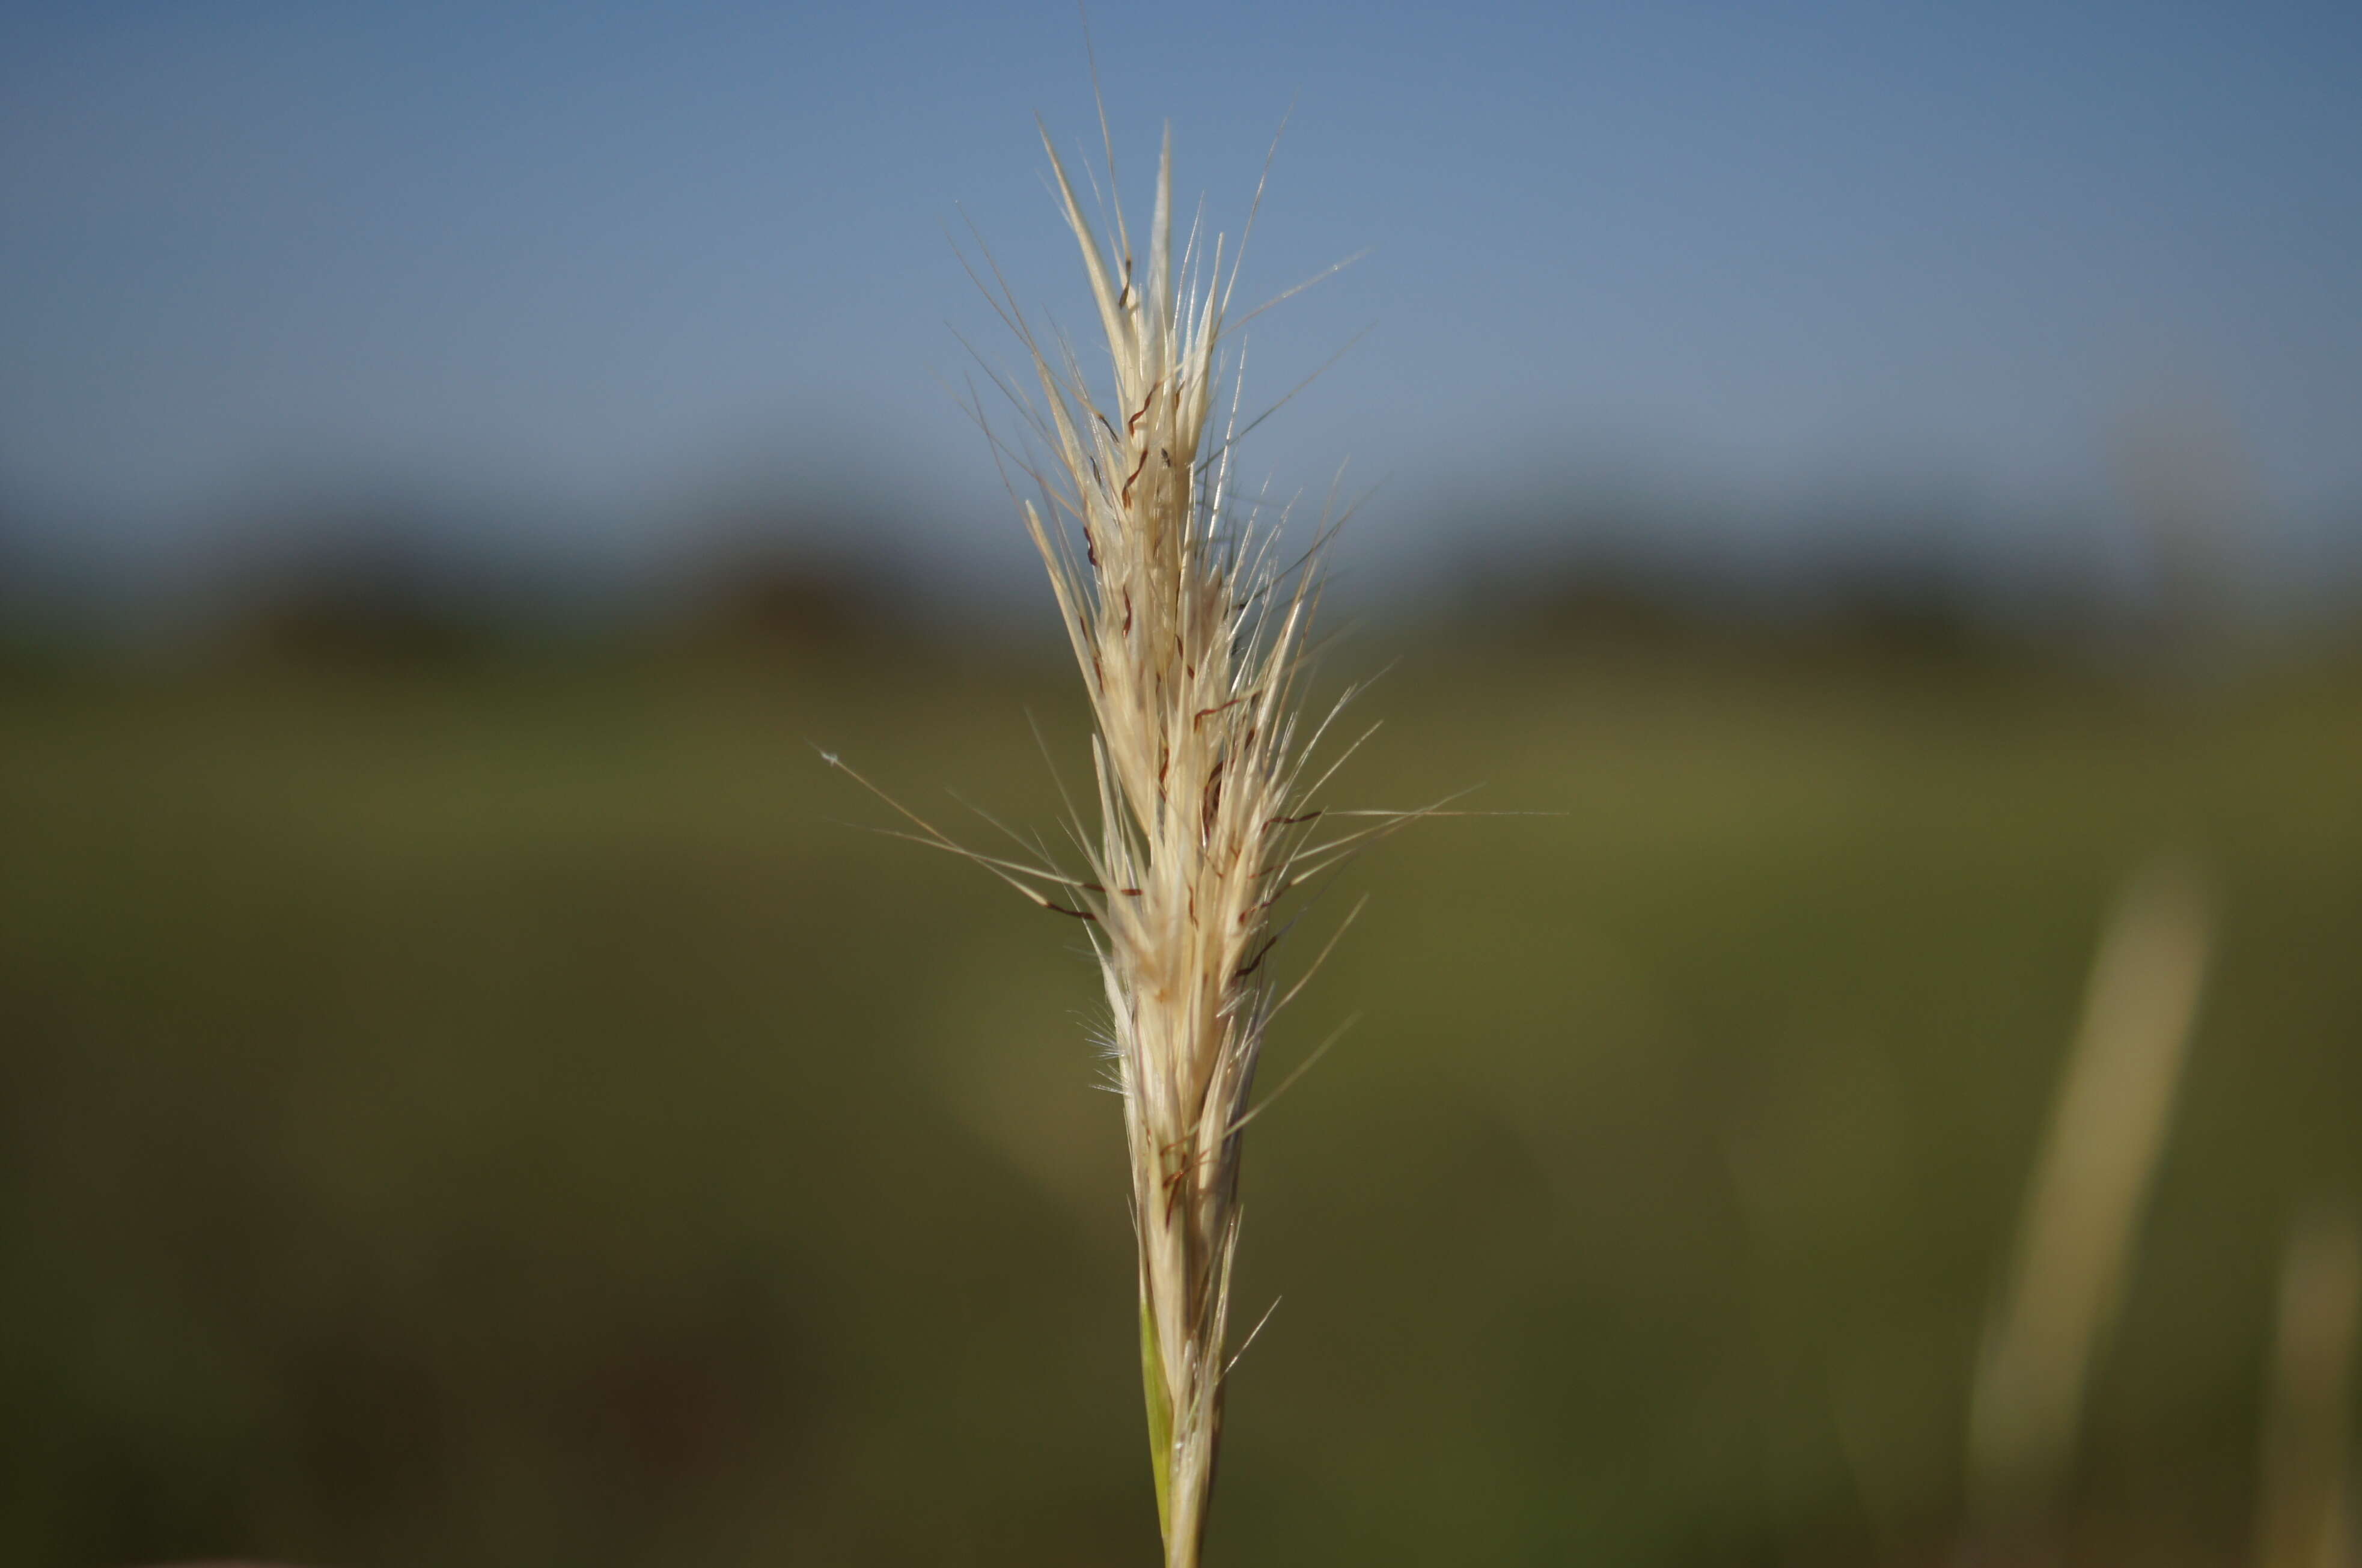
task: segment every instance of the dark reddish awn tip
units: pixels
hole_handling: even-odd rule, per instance
[[[1254,695],[1254,691],[1250,690],[1214,706],[1198,711],[1192,718],[1193,728],[1205,718],[1218,714]]]
[[[1233,981],[1242,981],[1247,978],[1261,964],[1278,941],[1278,935],[1275,933],[1265,939],[1255,954],[1253,959],[1234,973]]]

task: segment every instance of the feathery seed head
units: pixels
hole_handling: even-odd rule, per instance
[[[1112,401],[1096,392],[1067,342],[1036,337],[1003,280],[976,280],[1028,352],[1042,393],[1037,405],[1002,383],[1049,458],[1038,463],[994,440],[1040,488],[1042,502],[1020,503],[1044,565],[1093,709],[1098,827],[1075,824],[1090,876],[966,848],[824,750],[822,757],[888,803],[916,831],[895,834],[968,858],[1039,906],[1087,922],[1110,1010],[1103,1043],[1123,1106],[1138,1258],[1142,1361],[1152,1457],[1167,1568],[1197,1568],[1211,1491],[1222,1416],[1231,1272],[1238,1243],[1241,1143],[1266,1025],[1311,977],[1276,995],[1264,960],[1276,942],[1271,913],[1287,891],[1429,811],[1333,812],[1308,803],[1361,741],[1312,774],[1308,761],[1353,690],[1302,734],[1297,695],[1330,520],[1295,563],[1277,558],[1278,527],[1231,493],[1238,384],[1217,441],[1209,448],[1238,256],[1194,226],[1175,256],[1168,129],[1142,265],[1117,198],[1111,198],[1112,242],[1101,240],[1044,131],[1059,203],[1079,247],[1110,358]],[[1317,823],[1332,815],[1378,819],[1313,842]],[[1334,1033],[1279,1086],[1276,1097],[1336,1042]]]
[[[1115,1072],[1123,1098],[1140,1261],[1143,1364],[1158,1497],[1169,1565],[1196,1562],[1219,1443],[1231,1266],[1238,1241],[1240,1136],[1274,995],[1263,966],[1275,902],[1306,871],[1300,748],[1294,699],[1317,582],[1311,560],[1285,571],[1275,556],[1275,533],[1230,494],[1236,398],[1220,439],[1208,447],[1236,259],[1195,228],[1175,256],[1168,131],[1143,255],[1136,256],[1118,203],[1110,244],[1094,227],[1054,146],[1049,149],[1057,193],[1078,245],[1109,353],[1113,403],[1102,403],[1067,345],[1044,346],[1009,301],[1003,308],[1030,351],[1043,396],[1035,425],[1052,460],[1032,470],[1044,501],[1024,505],[1092,704],[1099,823],[1090,848],[1093,879],[1068,887],[1092,930],[1110,1011]]]
[[[1010,392],[1048,458],[1039,464],[995,441],[1040,487],[1041,503],[1021,502],[1074,650],[1093,713],[1098,827],[1076,824],[1090,875],[966,849],[825,751],[822,758],[880,797],[917,831],[897,834],[967,857],[1042,907],[1087,922],[1111,1014],[1103,1042],[1123,1104],[1139,1268],[1142,1362],[1153,1463],[1168,1568],[1196,1568],[1210,1496],[1222,1415],[1231,1269],[1239,1240],[1239,1154],[1266,1022],[1309,979],[1275,997],[1266,967],[1274,908],[1289,889],[1422,812],[1348,812],[1382,820],[1308,843],[1324,812],[1306,804],[1344,758],[1308,778],[1308,759],[1352,691],[1301,735],[1296,698],[1318,586],[1318,560],[1332,525],[1290,566],[1276,558],[1278,529],[1231,493],[1238,392],[1209,449],[1237,255],[1194,226],[1175,255],[1168,130],[1143,256],[1135,256],[1120,200],[1111,198],[1112,240],[1095,230],[1045,131],[1057,196],[1081,252],[1110,359],[1112,402],[1095,391],[1068,343],[1037,337],[1002,280],[979,283],[1028,352],[1042,393],[1038,405]]]

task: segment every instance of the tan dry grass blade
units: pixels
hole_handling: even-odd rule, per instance
[[[2261,1463],[2255,1568],[2349,1568],[2358,1561],[2351,1497],[2350,1413],[2358,1336],[2362,1336],[2362,1227],[2352,1213],[2323,1213],[2294,1228],[2283,1261]]]
[[[2162,1151],[2193,1028],[2211,944],[2208,903],[2191,868],[2170,859],[2149,866],[2125,888],[2112,911],[2092,971],[2083,1011],[2021,1219],[2008,1286],[1988,1331],[1971,1396],[1969,1450],[1970,1495],[1990,1529],[2025,1523],[2049,1505],[2071,1462],[2090,1367],[2111,1322],[2134,1255],[2138,1225]]]

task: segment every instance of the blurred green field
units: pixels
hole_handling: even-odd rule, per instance
[[[1076,683],[1052,658],[962,659],[846,645],[765,657],[703,653],[465,665],[6,676],[0,716],[0,1562],[83,1566],[244,1553],[321,1564],[1150,1564],[1155,1558],[1117,1116],[1085,1035],[1099,1001],[1077,934],[956,861],[866,832],[888,815],[813,755],[816,742],[978,843],[995,832],[945,793],[1049,832],[1058,812],[1028,708],[1072,779],[1083,753]],[[1211,1553],[1217,1563],[1836,1563],[1931,1560],[1958,1526],[1966,1375],[2109,897],[2157,849],[2201,855],[2220,900],[2220,956],[2121,1331],[2097,1378],[2075,1503],[2084,1556],[2218,1563],[2245,1552],[2272,1274],[2296,1209],[2362,1188],[2362,669],[2347,665],[2180,690],[2014,666],[1636,646],[1418,650],[1363,702],[1385,725],[1341,778],[1341,803],[1411,806],[1481,782],[1471,806],[1563,812],[1424,823],[1343,872],[1286,949],[1299,966],[1358,896],[1369,909],[1275,1034],[1275,1076],[1352,1012],[1363,1022],[1252,1134],[1242,1315],[1285,1298],[1237,1374]]]

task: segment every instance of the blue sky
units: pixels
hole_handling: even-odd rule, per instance
[[[1095,6],[1091,20],[1126,189],[1141,193],[1161,122],[1173,124],[1183,185],[1234,232],[1273,129],[1295,107],[1242,292],[1270,293],[1356,251],[1366,259],[1255,325],[1249,392],[1275,395],[1365,327],[1351,354],[1258,437],[1277,483],[1319,489],[1340,462],[1377,483],[1365,547],[1380,558],[1437,551],[1496,501],[1556,486],[1629,484],[1747,502],[1767,514],[1861,488],[1920,491],[1995,516],[2105,498],[2114,441],[2176,409],[2238,453],[2264,505],[2301,528],[2362,510],[2362,14],[2351,6]],[[909,544],[969,561],[1017,559],[985,448],[941,388],[966,370],[955,328],[996,355],[1006,347],[946,237],[972,218],[1028,303],[1080,326],[1081,283],[1043,191],[1037,111],[1069,148],[1097,145],[1080,24],[1069,6],[267,4],[0,7],[0,500],[168,537],[288,484],[397,483],[522,498],[612,533],[741,480],[830,478],[876,491],[911,518]]]

